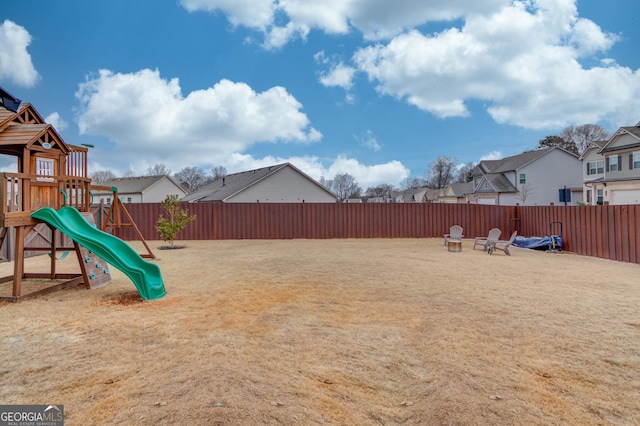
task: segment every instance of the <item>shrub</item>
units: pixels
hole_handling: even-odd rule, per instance
[[[157,222],[156,229],[158,230],[163,241],[168,242],[172,248],[173,247],[176,236],[189,222],[195,220],[196,216],[194,215],[189,215],[187,210],[180,207],[180,203],[178,200],[178,195],[168,195],[162,203],[162,206],[168,217],[160,216]]]

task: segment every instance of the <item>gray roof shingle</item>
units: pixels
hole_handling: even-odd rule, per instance
[[[135,177],[117,178],[98,183],[95,185],[117,187],[120,194],[142,193],[149,188],[164,178],[168,178],[179,187],[181,186],[168,175],[159,175],[155,176],[145,176]],[[95,191],[96,194],[107,193],[104,191]]]
[[[487,160],[481,161],[481,165],[483,165],[486,173],[503,173],[517,170],[529,163],[541,157],[554,149],[561,149],[556,147],[549,147],[547,148],[539,149],[522,153],[522,154],[504,158],[499,160]]]

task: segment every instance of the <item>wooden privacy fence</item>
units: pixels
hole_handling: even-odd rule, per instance
[[[454,223],[463,226],[465,238],[485,236],[492,227],[501,228],[503,238],[508,238],[512,230],[519,230],[519,234],[525,236],[546,236],[552,234],[559,234],[562,228],[563,249],[580,254],[640,264],[640,206],[631,205],[619,206],[495,206],[468,204],[392,203],[387,204],[257,203],[183,203],[183,207],[197,217],[176,237],[181,240],[251,239],[297,239],[364,238],[424,238],[441,237]],[[128,210],[145,238],[151,240],[160,240],[159,234],[155,227],[158,217],[164,213],[160,203],[126,204]],[[135,234],[131,229],[121,228],[115,234],[126,240],[135,240]]]

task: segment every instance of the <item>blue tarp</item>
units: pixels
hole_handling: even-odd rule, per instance
[[[560,236],[554,235],[553,236],[539,237],[527,237],[517,236],[513,242],[513,246],[524,248],[546,250],[562,250],[562,240]]]

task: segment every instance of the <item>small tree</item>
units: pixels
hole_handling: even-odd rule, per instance
[[[191,221],[195,220],[196,216],[194,215],[189,215],[187,210],[180,207],[180,203],[178,200],[178,195],[168,195],[161,204],[168,217],[166,218],[162,214],[158,219],[156,228],[160,233],[162,240],[171,244],[169,245],[173,248],[176,235]]]

